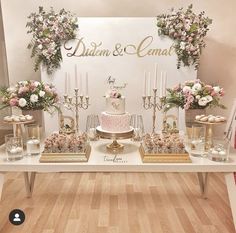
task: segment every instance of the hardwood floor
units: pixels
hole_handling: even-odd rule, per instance
[[[221,174],[212,174],[210,177],[208,199],[205,200],[201,198],[196,174],[176,173],[55,173],[37,174],[33,198],[28,199],[25,192],[23,174],[19,173],[11,173],[6,176],[7,179],[4,185],[2,200],[0,203],[0,233],[88,233],[192,233],[235,233],[234,229],[228,197],[223,175]],[[26,219],[23,225],[19,226],[14,226],[9,223],[8,219],[8,215],[11,210],[17,208],[22,209],[26,215]]]

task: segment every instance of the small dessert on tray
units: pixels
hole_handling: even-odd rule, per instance
[[[13,115],[9,116],[5,116],[3,120],[8,123],[20,123],[24,122],[31,121],[33,120],[33,116],[29,115]]]
[[[222,116],[206,115],[208,116],[204,115],[197,115],[195,118],[196,121],[204,122],[209,123],[218,123],[225,122],[226,120],[226,118]]]

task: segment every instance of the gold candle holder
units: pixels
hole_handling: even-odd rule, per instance
[[[89,96],[79,95],[79,89],[77,88],[74,89],[75,93],[74,98],[67,95],[64,95],[64,103],[63,103],[66,108],[70,110],[75,112],[75,123],[76,133],[79,133],[79,109],[84,109],[84,110],[88,109],[89,105]]]
[[[155,133],[156,123],[156,114],[157,110],[159,111],[163,109],[164,103],[164,98],[166,97],[158,97],[157,94],[157,90],[155,87],[153,90],[153,96],[144,96],[142,97],[143,101],[143,108],[146,110],[153,109],[152,122],[152,133]]]

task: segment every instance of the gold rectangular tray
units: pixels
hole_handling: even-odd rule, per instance
[[[39,162],[44,163],[52,163],[56,162],[60,163],[82,162],[88,162],[90,155],[91,151],[91,147],[89,144],[85,150],[85,152],[83,153],[42,153],[40,158],[39,161]]]
[[[145,153],[143,146],[141,145],[139,149],[139,150],[142,160],[143,163],[190,163],[192,162],[190,158],[188,153],[176,154],[159,154],[149,153]]]

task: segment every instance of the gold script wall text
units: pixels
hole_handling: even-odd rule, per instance
[[[121,43],[117,43],[114,45],[114,49],[103,48],[102,46],[102,42],[97,43],[95,42],[91,42],[89,46],[86,46],[85,41],[84,43],[84,38],[79,38],[75,39],[77,43],[74,43],[74,46],[70,46],[68,41],[65,42],[64,47],[68,52],[67,51],[67,56],[70,57],[80,57],[97,56],[104,57],[113,56],[118,57],[116,56],[131,55],[135,55],[140,58],[148,56],[171,56],[174,52],[174,45],[172,45],[168,48],[152,48],[153,38],[153,36],[146,36],[145,38],[135,45],[136,44],[132,44],[122,45]]]

